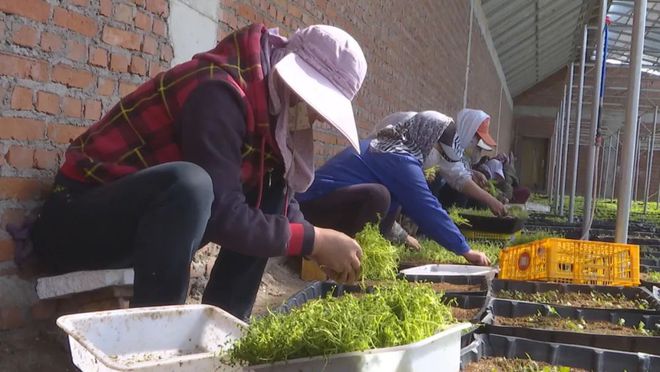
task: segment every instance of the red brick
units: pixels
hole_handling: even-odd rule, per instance
[[[149,54],[154,55],[156,55],[157,49],[157,42],[153,37],[146,35],[145,35],[143,44],[142,45],[142,51]]]
[[[131,64],[129,70],[132,73],[140,75],[146,75],[147,69],[145,60],[139,56],[133,55],[131,59]]]
[[[120,81],[119,86],[119,91],[120,97],[123,97],[131,93],[135,90],[137,89],[138,85],[123,81]]]
[[[91,120],[96,120],[100,119],[101,115],[102,106],[100,100],[86,100],[84,108],[84,118]]]
[[[96,91],[99,95],[106,96],[110,96],[114,93],[115,85],[115,81],[113,80],[99,77]]]
[[[9,165],[18,169],[27,169],[32,168],[33,164],[34,154],[34,149],[21,146],[11,146],[8,151],[5,157]]]
[[[59,167],[60,157],[60,152],[56,150],[39,149],[35,149],[34,158],[34,162],[33,166],[38,169],[50,170],[54,170]]]
[[[13,260],[14,256],[14,252],[15,246],[13,240],[9,239],[7,240],[0,240],[0,262],[8,261]],[[0,317],[0,325],[2,321]]]
[[[160,55],[161,60],[165,61],[165,62],[169,63],[172,61],[173,57],[173,50],[171,46],[167,44],[166,44],[161,47],[161,57]]]
[[[32,319],[39,320],[47,320],[55,317],[57,306],[56,300],[42,300],[32,306],[31,311],[31,315]]]
[[[112,10],[113,6],[112,4],[112,0],[101,0],[100,3],[100,13],[105,16],[111,16],[112,14]]]
[[[11,108],[15,110],[31,110],[34,108],[33,99],[33,94],[32,89],[20,86],[16,86],[13,91],[11,99]]]
[[[85,62],[87,59],[87,49],[85,45],[76,41],[70,40],[67,43],[67,57],[72,60],[80,62]]]
[[[6,75],[21,78],[28,78],[40,81],[46,81],[48,70],[48,64],[46,61],[38,60],[31,58],[22,57],[4,53],[0,53],[0,75]]]
[[[63,114],[68,117],[79,118],[82,116],[82,104],[81,100],[76,98],[70,97],[64,97],[62,106]]]
[[[152,23],[152,21],[151,16],[141,11],[136,11],[136,13],[134,19],[135,26],[145,31],[151,31]]]
[[[150,63],[149,72],[149,76],[152,78],[159,74],[161,72],[166,70],[166,68],[158,63],[154,62],[152,62]]]
[[[29,25],[20,25],[14,32],[13,39],[12,39],[14,43],[19,45],[28,47],[32,47],[36,46],[39,39],[38,31],[33,27]]]
[[[71,142],[75,139],[86,130],[86,127],[70,125],[66,124],[49,124],[47,131],[47,137],[53,141],[58,143],[67,144]]]
[[[46,190],[46,185],[41,181],[37,179],[31,178],[5,177],[0,178],[0,197],[9,199],[28,200],[39,198],[43,195]]]
[[[119,72],[128,72],[129,58],[126,56],[122,54],[112,53],[111,55],[110,64],[110,68],[112,71]]]
[[[50,13],[50,6],[47,1],[41,0],[0,0],[0,11],[6,13],[19,15],[42,22],[47,21]]]
[[[69,1],[71,4],[83,7],[87,7],[89,4],[89,0],[69,0]]]
[[[103,67],[107,67],[108,63],[108,54],[106,50],[104,49],[92,47],[91,46],[90,51],[89,63],[96,66]]]
[[[133,16],[133,9],[131,6],[124,4],[117,4],[115,7],[115,11],[114,18],[119,21],[128,24],[132,24]]]
[[[45,51],[52,52],[56,52],[62,49],[63,43],[61,36],[53,33],[47,32],[43,32],[41,38],[41,48]]]
[[[0,309],[0,330],[5,330],[14,329],[22,327],[25,323],[25,317],[24,313],[22,309],[18,307],[8,307]]]
[[[41,91],[37,92],[37,105],[36,107],[38,111],[51,114],[58,114],[60,106],[59,103],[59,95],[52,93]]]
[[[96,34],[98,27],[95,20],[79,13],[61,8],[55,8],[53,19],[55,24],[86,36],[91,37]]]
[[[146,9],[157,14],[158,15],[163,15],[161,16],[167,17],[169,13],[169,9],[168,2],[165,0],[147,0],[146,3]]]
[[[102,40],[106,43],[113,46],[117,46],[133,50],[140,50],[141,40],[141,35],[135,32],[127,31],[116,28],[106,25],[104,28],[103,33]]]
[[[0,139],[29,140],[42,139],[44,136],[45,123],[41,121],[22,118],[0,117]]]
[[[167,36],[167,27],[164,21],[163,21],[159,19],[154,19],[153,22],[153,32],[158,35],[165,37]]]
[[[52,80],[66,85],[70,87],[85,88],[89,87],[93,80],[93,76],[90,72],[77,69],[71,67],[63,64],[59,64],[54,66],[52,74]]]

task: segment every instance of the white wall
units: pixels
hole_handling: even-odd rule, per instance
[[[211,49],[215,46],[217,42],[218,0],[170,0],[170,14],[168,20],[170,39],[171,39],[174,52],[174,57],[172,61],[172,66],[188,60],[197,53]]]

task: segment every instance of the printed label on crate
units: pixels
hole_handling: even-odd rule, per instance
[[[525,270],[529,267],[531,259],[529,254],[528,252],[524,252],[518,256],[518,268],[521,270]]]

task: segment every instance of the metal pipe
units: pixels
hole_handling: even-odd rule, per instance
[[[549,161],[549,171],[548,190],[548,194],[550,205],[553,206],[554,200],[554,178],[555,174],[556,162],[554,156],[557,144],[557,118],[553,129],[553,133],[551,139],[551,147],[549,155],[548,153]]]
[[[650,190],[652,172],[653,164],[653,160],[655,144],[655,136],[657,125],[658,108],[657,105],[654,112],[653,127],[652,132],[650,136],[649,143],[649,148],[647,154],[647,165],[645,189],[644,198],[644,205],[643,212],[646,216],[648,207],[648,202]]]
[[[615,191],[618,178],[617,176],[618,170],[618,159],[620,142],[620,137],[621,129],[617,130],[617,134],[615,146],[614,165],[613,174],[613,180],[611,194],[611,199],[614,199],[615,195]]]
[[[572,100],[572,88],[569,88],[566,100],[567,101],[566,105],[564,146],[562,156],[562,165],[563,163],[561,182],[560,216],[564,216],[564,209],[567,177],[568,159],[568,146],[570,131],[570,119],[572,107],[571,108]],[[574,71],[574,63],[571,61],[568,87],[573,87]]]
[[[569,215],[568,219],[571,224],[574,220],[575,204],[575,198],[577,182],[579,156],[580,142],[580,135],[582,115],[583,98],[584,88],[585,63],[586,55],[586,49],[588,33],[587,25],[585,25],[583,31],[583,38],[580,65],[580,73],[578,91],[577,113],[574,140],[574,149],[572,171],[572,178],[569,205]]]
[[[558,120],[558,144],[555,155],[555,158],[557,162],[557,171],[555,182],[555,213],[558,214],[560,207],[560,189],[562,169],[563,166],[561,156],[563,148],[564,130],[563,122],[564,122],[565,99],[566,93],[566,85],[564,89],[564,94],[560,108]]]
[[[639,159],[641,155],[641,140],[639,136],[641,132],[641,117],[639,117],[637,127],[637,136],[635,142],[635,150],[634,165],[634,174],[632,195],[632,199],[634,202],[637,198],[638,179],[639,175],[639,170],[640,164]]]
[[[615,242],[622,243],[626,243],[628,238],[628,226],[630,217],[632,176],[633,168],[634,146],[637,135],[637,128],[635,121],[637,117],[641,82],[641,65],[643,54],[644,36],[647,2],[646,0],[635,1],[633,24],[633,32],[631,46],[630,70],[628,97],[625,120],[624,144],[622,162],[622,172],[617,203],[617,215],[615,237]]]
[[[605,162],[604,179],[604,183],[601,177],[601,197],[606,199],[607,191],[607,187],[609,184],[610,162],[612,145],[613,140],[613,136],[608,137],[608,145],[603,151],[603,161]],[[607,158],[605,158],[605,150],[607,150]],[[603,173],[601,170],[601,174]]]
[[[566,126],[567,108],[567,84],[564,87],[564,94],[562,100],[560,123],[560,146],[558,149],[559,163],[558,178],[557,189],[556,189],[558,204],[558,214],[563,216],[563,212],[564,202],[562,194],[562,186],[563,180],[565,173],[565,164],[563,156],[564,152],[567,128]]]
[[[474,6],[474,1],[470,0],[470,10],[469,17],[470,15],[469,25],[469,30],[468,35],[466,63],[465,78],[464,90],[463,103],[463,108],[467,108],[467,104],[469,81],[470,70],[471,54],[471,42],[473,30]]]
[[[597,44],[597,53],[594,84],[599,89],[593,89],[591,124],[588,147],[586,167],[584,179],[585,183],[583,212],[582,229],[582,236],[588,239],[590,226],[592,221],[592,212],[595,164],[596,154],[596,138],[599,120],[599,105],[601,101],[600,96],[602,81],[604,56],[605,30],[605,22],[608,4],[608,0],[600,0],[600,13],[598,21]]]

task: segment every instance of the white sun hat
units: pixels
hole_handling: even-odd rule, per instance
[[[295,93],[344,136],[359,153],[359,138],[351,102],[361,87],[367,71],[367,63],[362,50],[355,39],[339,28],[325,25],[314,25],[295,32],[288,42],[287,49],[291,51],[272,68]]]

